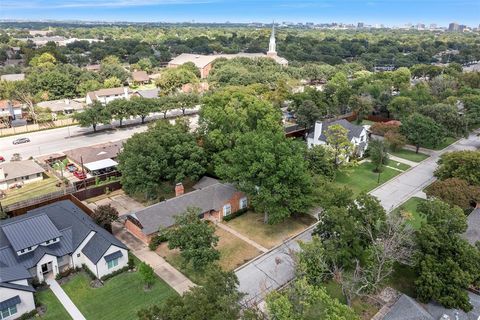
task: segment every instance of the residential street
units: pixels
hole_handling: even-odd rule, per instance
[[[130,120],[124,120],[124,126],[121,128],[116,127],[112,129],[101,130],[112,127],[112,125],[99,125],[97,129],[100,132],[94,133],[92,127],[84,128],[77,126],[66,127],[35,132],[0,138],[0,156],[2,156],[8,161],[14,153],[20,153],[23,159],[67,150],[112,141],[116,141],[126,139],[130,137],[135,133],[142,132],[147,129],[148,123],[141,125],[141,119],[134,119]],[[32,142],[16,145],[12,144],[13,140],[17,139],[23,137],[28,137]],[[182,115],[182,110],[173,110],[167,114],[167,118],[172,118]],[[189,116],[191,127],[195,129],[197,122],[197,115]],[[164,115],[154,115],[146,119],[161,119]],[[198,110],[187,110],[188,115],[196,114]],[[113,126],[119,125],[117,121],[112,121]]]
[[[373,195],[379,199],[383,207],[389,212],[402,204],[417,193],[421,191],[435,180],[434,172],[437,167],[437,162],[442,154],[453,151],[466,150],[476,150],[480,149],[480,138],[476,135],[480,133],[480,130],[476,130],[475,132],[469,135],[468,139],[461,139],[443,150],[432,152],[430,157],[404,173],[396,177],[370,192]]]

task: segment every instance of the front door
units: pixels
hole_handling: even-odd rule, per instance
[[[52,269],[52,262],[47,262],[49,263],[44,264],[41,266],[42,270],[43,275],[44,274],[50,272]]]

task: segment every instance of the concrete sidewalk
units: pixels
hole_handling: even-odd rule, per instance
[[[61,287],[56,280],[48,278],[47,277],[46,282],[50,287],[50,288],[60,302],[64,307],[68,313],[69,313],[73,320],[86,320],[86,319]]]
[[[187,291],[192,287],[196,285],[195,284],[156,253],[152,251],[142,242],[136,238],[118,223],[114,223],[112,227],[114,235],[128,247],[132,253],[140,260],[150,265],[156,274],[181,295]]]
[[[253,246],[260,251],[265,253],[266,252],[269,250],[256,242],[245,236],[241,234],[235,230],[224,224],[219,222],[216,223],[216,227],[217,226],[222,229],[232,234],[237,237]]]
[[[390,159],[394,161],[406,164],[412,167],[414,167],[418,165],[420,163],[409,160],[395,156],[389,153],[389,159]]]

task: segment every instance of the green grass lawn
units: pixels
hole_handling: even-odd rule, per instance
[[[389,159],[389,160],[387,164],[388,166],[396,168],[400,170],[405,171],[409,169],[410,167],[409,165],[396,161]]]
[[[425,221],[425,217],[424,217],[418,213],[417,208],[418,204],[423,202],[427,200],[415,197],[412,197],[406,202],[394,210],[394,212],[404,212],[408,214],[409,218],[409,222],[412,227],[416,229],[420,228],[422,222]]]
[[[42,305],[46,307],[46,313],[39,318],[46,320],[53,320],[62,319],[66,320],[71,318],[70,316],[56,297],[50,289],[46,290],[35,292],[35,298],[38,305]]]
[[[391,275],[387,282],[387,285],[392,287],[395,289],[412,297],[416,297],[414,281],[416,280],[416,275],[412,267],[402,264],[396,263],[394,267],[394,271]]]
[[[158,277],[149,291],[144,291],[144,285],[138,272],[126,272],[105,281],[103,288],[94,288],[90,287],[90,278],[84,273],[80,273],[67,283],[62,286],[67,294],[87,319],[109,320],[130,319],[137,319],[137,313],[140,309],[147,308],[153,305],[158,305],[164,303],[167,298],[176,294],[175,291]]]
[[[445,148],[459,139],[460,138],[450,137],[446,137],[441,144],[436,147],[433,147],[429,149],[437,150],[441,150]]]
[[[266,224],[263,221],[263,214],[262,214],[249,211],[244,214],[229,221],[226,224],[240,233],[258,243],[266,248],[271,248],[281,243],[289,238],[305,229],[316,221],[314,218],[308,215],[300,215],[288,218],[282,222],[274,225]]]
[[[384,167],[383,171],[380,176],[380,181],[381,182],[377,183],[378,179],[378,173],[372,172],[375,166],[370,162],[365,162],[361,164],[356,166],[343,169],[338,173],[335,179],[336,184],[342,187],[344,186],[349,188],[353,191],[354,195],[357,195],[363,191],[368,192],[399,174],[402,172],[396,170]]]
[[[418,154],[413,151],[405,149],[399,149],[401,150],[394,151],[390,151],[389,153],[395,156],[408,160],[415,162],[420,162],[424,160],[430,156],[422,153],[418,153]]]
[[[8,189],[6,192],[6,197],[2,199],[2,205],[6,206],[14,203],[43,195],[57,191],[62,190],[62,187],[57,187],[56,184],[59,183],[59,180],[51,176],[45,175],[43,180],[23,185],[22,188],[16,189]]]

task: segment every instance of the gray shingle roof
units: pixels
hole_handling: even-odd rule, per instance
[[[467,221],[468,227],[466,231],[463,235],[463,236],[469,243],[473,245],[478,241],[480,241],[480,208],[477,208],[471,212],[468,217]]]
[[[403,293],[391,308],[389,312],[384,316],[383,320],[434,320],[434,318],[421,306],[413,299]]]
[[[200,208],[201,214],[213,210],[217,211],[221,209],[226,202],[231,199],[235,192],[239,192],[232,185],[222,183],[218,182],[205,187],[159,203],[151,206],[131,215],[134,218],[138,220],[143,227],[142,232],[147,235],[157,232],[160,227],[165,228],[172,226],[175,222],[175,216],[182,214],[190,207]]]
[[[319,138],[319,140],[323,141],[327,141],[326,140],[325,132],[329,129],[327,128],[333,125],[340,125],[346,129],[348,130],[348,137],[350,141],[354,136],[358,138],[364,129],[363,126],[361,126],[355,125],[351,123],[344,119],[340,119],[332,122],[328,122],[326,121],[322,122],[322,132]]]
[[[436,303],[430,303],[426,305],[427,311],[431,314],[434,319],[440,319],[441,316],[445,314],[451,317],[449,319],[456,319],[457,314],[459,320],[478,320],[480,316],[480,296],[475,294],[471,292],[468,292],[469,300],[473,307],[473,309],[466,313],[464,311],[457,309],[447,309],[440,305]]]
[[[2,229],[15,251],[38,245],[48,240],[51,240],[60,237],[62,235],[46,214],[40,214],[22,220],[9,222],[0,224]]]
[[[0,168],[4,170],[5,175],[5,179],[0,180],[0,182],[22,177],[36,174],[45,172],[45,170],[33,160],[25,160],[23,161],[19,161],[7,162],[0,164]]]
[[[153,88],[155,89],[138,90],[135,92],[139,95],[144,98],[152,99],[153,98],[158,98],[159,91],[161,91],[157,88]]]
[[[5,220],[0,221],[0,260],[3,266],[23,268],[28,269],[35,266],[44,254],[49,254],[59,257],[72,253],[92,231],[96,233],[88,243],[91,252],[99,252],[104,250],[102,254],[108,249],[103,249],[108,245],[114,245],[121,248],[128,249],[125,245],[104,229],[99,226],[84,212],[72,202],[68,200],[64,200],[32,210],[23,215]],[[46,246],[40,246],[31,252],[18,256],[3,229],[4,224],[8,224],[15,222],[23,221],[40,215],[46,215],[61,234],[60,241],[56,243]],[[93,253],[91,257],[95,257]]]
[[[218,183],[220,182],[216,179],[206,176],[203,177],[192,187],[196,190],[205,188]]]

